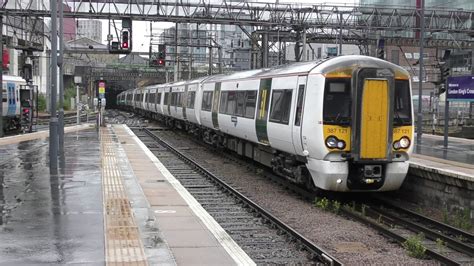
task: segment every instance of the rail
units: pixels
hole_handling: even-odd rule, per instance
[[[148,128],[142,128],[148,135],[171,151],[186,163],[191,165],[203,174],[214,181],[226,191],[230,193],[237,198],[243,201],[246,205],[262,215],[266,219],[283,231],[287,232],[292,237],[303,245],[308,250],[317,256],[320,261],[328,265],[342,265],[342,263],[334,257],[296,231],[274,216],[257,204],[227,184],[208,170],[192,159],[173,147],[171,145],[154,134]]]

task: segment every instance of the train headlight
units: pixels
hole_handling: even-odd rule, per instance
[[[397,141],[393,143],[393,148],[396,150],[400,149],[400,143],[401,142]]]
[[[404,136],[399,140],[393,143],[393,148],[396,150],[401,149],[405,149],[409,147],[410,145],[410,139],[408,137]]]
[[[326,140],[326,145],[327,147],[332,149],[336,148],[338,143],[338,139],[337,138],[333,136],[329,136]]]
[[[337,148],[342,150],[346,147],[346,143],[342,140],[339,140],[337,143]]]
[[[400,147],[404,149],[408,148],[410,145],[410,139],[407,137],[402,137],[399,141]]]

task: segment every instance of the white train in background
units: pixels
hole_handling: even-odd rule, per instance
[[[22,113],[21,96],[21,90],[25,87],[27,83],[23,78],[16,76],[3,75],[3,79],[2,88],[3,92],[2,107],[3,105],[2,112],[4,130],[19,130],[21,127],[21,117]]]
[[[389,62],[366,56],[341,56],[334,58],[317,61],[297,63],[269,69],[252,70],[226,75],[215,75],[188,81],[156,85],[125,91],[118,95],[118,104],[123,107],[182,128],[211,144],[222,146],[270,167],[277,173],[299,184],[334,191],[388,191],[398,189],[404,181],[409,167],[408,160],[413,147],[413,114],[410,77],[406,70]]]

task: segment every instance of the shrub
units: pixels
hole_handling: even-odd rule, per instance
[[[422,241],[424,237],[424,235],[420,233],[420,234],[412,236],[411,236],[402,244],[404,248],[408,251],[409,256],[420,259],[423,259],[425,256],[426,248],[423,246]]]
[[[46,111],[46,96],[42,94],[39,94],[38,97],[38,109],[41,113],[42,112]]]
[[[329,206],[329,202],[330,203],[328,199],[326,198],[322,198],[320,199],[315,199],[315,206],[319,208],[324,210],[328,210]]]

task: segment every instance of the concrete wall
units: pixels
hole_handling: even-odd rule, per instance
[[[414,202],[422,206],[426,206],[437,209],[441,211],[446,209],[452,212],[455,210],[462,210],[469,209],[471,221],[474,221],[474,180],[463,179],[459,178],[444,176],[444,175],[426,171],[420,169],[410,168],[409,173],[401,189],[397,193],[400,197],[409,201]]]

